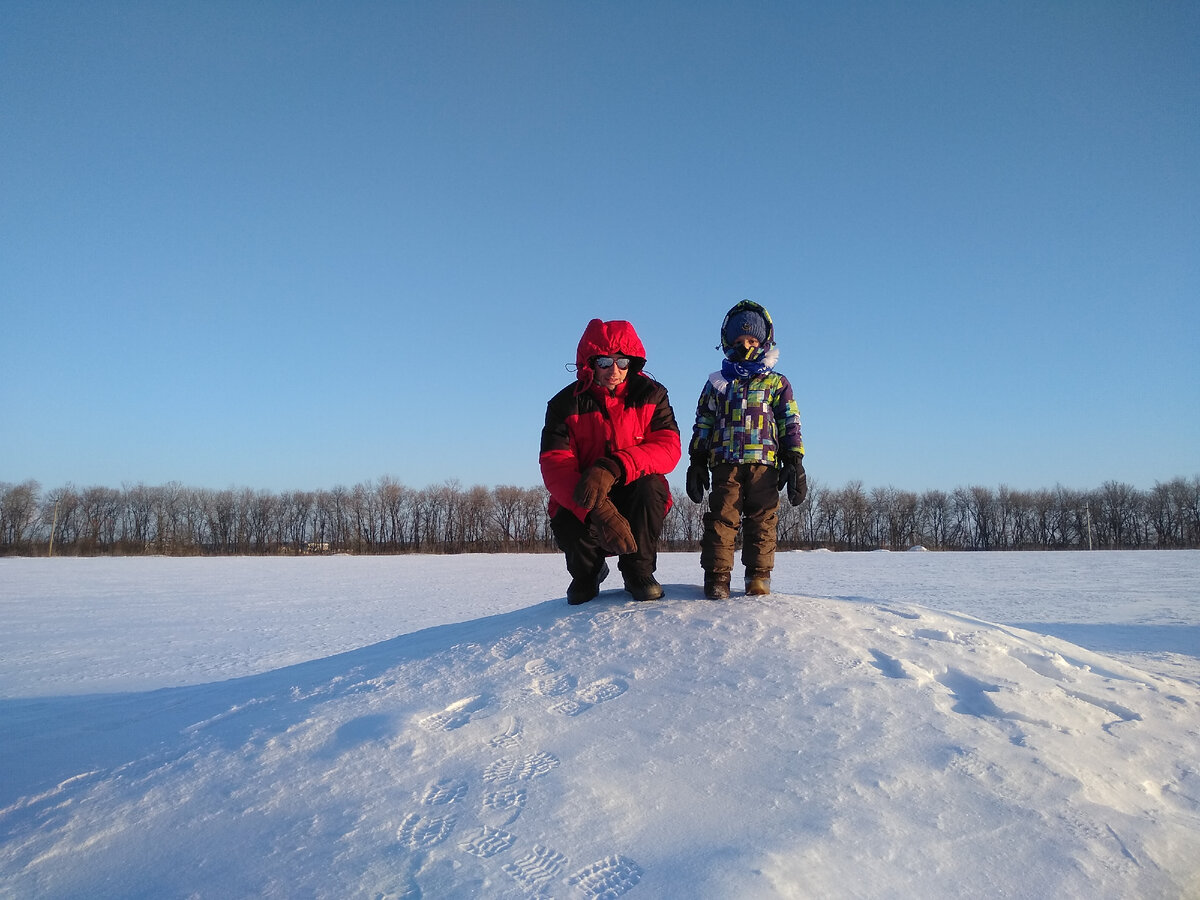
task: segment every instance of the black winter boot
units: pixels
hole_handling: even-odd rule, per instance
[[[573,578],[567,590],[568,605],[580,605],[593,599],[599,594],[600,584],[609,576],[609,569],[605,561],[595,576],[588,578]]]
[[[728,599],[730,595],[730,572],[706,572],[704,579],[704,593],[707,599],[720,600]]]
[[[664,590],[651,573],[646,575],[625,575],[625,590],[631,594],[636,601],[648,601],[657,600],[664,596]]]

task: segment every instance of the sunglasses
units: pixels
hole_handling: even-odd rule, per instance
[[[600,356],[592,358],[592,364],[599,369],[606,369],[610,368],[615,364],[619,370],[627,370],[630,364],[630,359],[623,357]]]

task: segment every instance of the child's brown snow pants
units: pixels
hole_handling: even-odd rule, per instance
[[[729,573],[733,568],[735,542],[740,522],[743,531],[742,563],[748,572],[758,570],[768,573],[773,569],[776,546],[779,497],[776,467],[763,464],[717,464],[711,467],[711,491],[709,499],[709,511],[705,513],[701,552],[701,566],[706,572]]]

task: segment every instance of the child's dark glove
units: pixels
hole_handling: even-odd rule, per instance
[[[638,549],[628,522],[620,513],[611,500],[606,497],[588,514],[587,521],[591,534],[602,549],[618,555],[632,553]]]
[[[696,458],[690,464],[686,473],[686,493],[693,503],[698,503],[702,501],[705,490],[710,487],[710,478],[707,462]]]
[[[574,491],[574,501],[580,506],[590,510],[594,508],[607,497],[612,487],[623,474],[622,466],[613,459],[602,457],[582,473]]]
[[[794,506],[801,504],[805,500],[808,491],[806,474],[803,465],[803,457],[799,454],[786,454],[778,475],[778,488],[782,491],[786,486],[788,501]]]

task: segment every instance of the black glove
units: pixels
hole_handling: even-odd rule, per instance
[[[803,457],[799,454],[786,454],[778,475],[778,489],[783,490],[786,486],[788,501],[794,506],[801,504],[808,495],[807,478],[803,465]]]
[[[686,477],[686,493],[693,502],[698,503],[702,501],[705,490],[710,487],[710,479],[708,466],[705,460],[696,459],[692,461],[687,470]]]
[[[594,508],[607,497],[612,487],[623,475],[622,466],[615,460],[603,456],[582,473],[574,492],[574,500],[580,506],[590,510]]]

